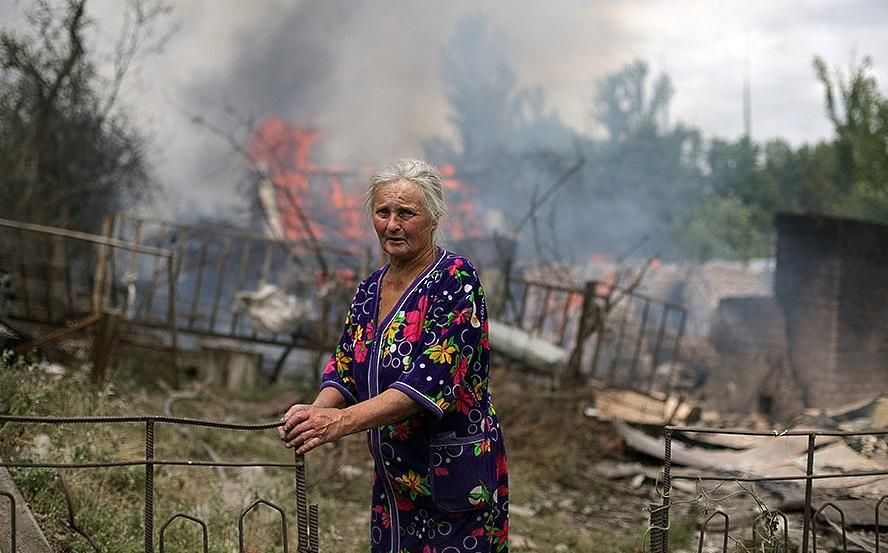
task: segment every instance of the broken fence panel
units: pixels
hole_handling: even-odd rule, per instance
[[[839,514],[840,520],[837,525],[842,537],[842,551],[846,553],[848,539],[844,512],[835,502],[825,502],[814,511],[814,483],[842,479],[877,480],[888,485],[888,465],[879,470],[854,470],[835,472],[815,472],[815,460],[817,453],[814,446],[817,437],[823,438],[822,442],[860,436],[888,435],[888,429],[853,431],[807,430],[793,430],[766,432],[748,430],[666,426],[664,430],[664,440],[660,442],[663,462],[663,484],[661,505],[651,508],[650,523],[652,530],[650,553],[668,553],[670,508],[672,503],[672,480],[688,480],[700,482],[795,482],[804,483],[805,490],[802,540],[800,545],[801,553],[807,553],[810,545],[813,553],[817,552],[818,518],[826,520],[824,511],[830,508]],[[734,461],[751,456],[736,452],[725,452],[708,460],[701,460],[674,441],[674,435],[679,433],[754,436],[776,440],[791,440],[801,437],[807,440],[805,472],[790,474],[772,474],[773,464],[759,452],[753,453],[752,457],[764,457],[766,462],[749,472],[749,464],[746,472]],[[647,454],[653,454],[653,445],[657,443],[656,438],[642,438],[633,430],[622,428],[620,433],[631,437],[633,447],[638,446]],[[881,536],[880,511],[888,496],[883,494],[874,502],[875,552],[880,553]],[[672,466],[675,458],[673,449],[677,445],[678,459],[680,463],[710,471],[717,470],[722,473],[675,473]],[[782,551],[788,551],[788,523],[784,514],[776,513],[783,525],[783,538]],[[706,527],[716,512],[702,524],[699,546],[701,552]],[[761,514],[753,523],[753,542],[758,541],[756,528],[762,518]],[[725,512],[725,540],[728,539],[728,518]],[[867,467],[854,462],[856,468]],[[772,517],[770,524],[775,528]]]

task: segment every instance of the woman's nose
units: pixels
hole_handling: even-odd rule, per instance
[[[394,213],[387,218],[386,223],[386,228],[392,230],[396,230],[400,228],[400,219]]]

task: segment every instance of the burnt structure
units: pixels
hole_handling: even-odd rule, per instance
[[[780,395],[780,374],[785,348],[785,329],[783,313],[774,298],[769,296],[754,296],[750,297],[729,297],[721,300],[712,318],[709,340],[719,359],[719,370],[710,372],[706,381],[706,396],[717,398],[719,409],[732,412],[748,412],[751,407],[764,414],[774,414],[774,395]],[[789,398],[783,397],[781,408],[799,408],[797,397],[793,405],[786,405]]]
[[[869,398],[885,391],[888,380],[888,226],[822,216],[779,214],[776,220],[777,236],[777,262],[775,293],[785,317],[787,345],[785,363],[803,404],[809,407],[830,408]]]

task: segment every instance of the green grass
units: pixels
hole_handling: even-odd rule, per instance
[[[605,553],[640,552],[647,528],[646,499],[637,495],[615,496],[613,490],[601,488],[589,476],[588,466],[599,457],[600,430],[588,420],[573,420],[553,409],[530,404],[525,397],[509,401],[500,391],[498,407],[504,422],[510,452],[513,553],[561,551]],[[258,497],[277,504],[288,512],[290,550],[296,549],[294,473],[286,469],[225,469],[225,480],[211,467],[155,467],[155,548],[159,546],[161,527],[177,513],[185,513],[207,521],[211,553],[229,552],[238,549],[237,523],[239,514]],[[0,363],[0,400],[7,413],[43,415],[161,414],[166,388],[148,375],[157,373],[132,361],[125,371],[116,369],[113,383],[97,389],[91,382],[88,365],[73,370],[61,377],[46,376],[37,361],[3,357]],[[365,553],[369,547],[369,503],[372,463],[362,434],[319,449],[307,457],[308,500],[319,504],[321,550],[342,553]],[[69,489],[77,522],[109,553],[127,553],[143,550],[144,467],[61,470]],[[73,462],[141,459],[144,454],[144,426],[136,424],[28,426],[10,423],[0,428],[0,450],[4,459],[41,460],[36,444],[48,439],[51,446],[43,460]],[[190,427],[191,436],[182,435],[169,425],[156,425],[156,458],[208,460],[207,452],[197,441],[210,445],[223,460],[293,461],[292,453],[282,447],[274,430],[259,433]],[[56,551],[91,553],[94,549],[70,526],[64,495],[54,469],[19,469],[11,472]],[[197,400],[177,401],[173,410],[177,416],[238,422],[259,422],[256,407],[290,388],[268,388],[244,394],[216,389]],[[280,518],[274,510],[262,506],[246,518],[246,546],[256,552],[281,551]],[[169,525],[164,537],[167,551],[200,551],[200,527],[181,518]],[[674,550],[689,544],[694,535],[691,519],[674,518],[670,538]],[[571,425],[586,425],[566,444],[561,429]]]

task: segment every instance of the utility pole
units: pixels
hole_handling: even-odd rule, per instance
[[[751,73],[750,68],[751,62],[750,35],[747,31],[745,67],[742,98],[743,96],[743,127],[744,137],[751,140],[752,136],[751,101]]]

